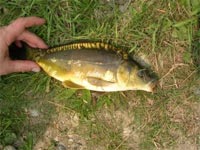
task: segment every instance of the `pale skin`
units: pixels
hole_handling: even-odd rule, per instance
[[[0,28],[0,75],[4,75],[16,72],[26,72],[30,71],[39,72],[40,68],[35,62],[27,60],[11,60],[9,57],[8,46],[15,42],[17,46],[21,47],[21,41],[25,42],[26,43],[30,46],[34,48],[39,48],[44,49],[48,48],[48,47],[43,40],[26,29],[29,27],[41,25],[45,23],[45,20],[41,18],[37,17],[25,17],[23,18],[19,18],[15,20],[10,24],[6,26]]]

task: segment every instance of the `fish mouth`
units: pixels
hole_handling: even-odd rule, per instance
[[[149,88],[149,92],[154,92],[158,84],[158,80],[156,79],[151,80],[148,84]]]

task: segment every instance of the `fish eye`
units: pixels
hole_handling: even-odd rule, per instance
[[[144,78],[145,74],[145,69],[141,69],[143,70],[139,70],[137,73],[137,74],[140,78]]]

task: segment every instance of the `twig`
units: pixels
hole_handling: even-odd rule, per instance
[[[156,148],[159,149],[159,148],[156,142],[153,140],[153,142]]]
[[[173,77],[175,86],[177,89],[179,87],[177,83],[176,78]]]
[[[165,77],[169,75],[172,71],[178,67],[183,66],[189,66],[187,64],[179,63],[180,64],[176,64],[172,65],[172,67],[160,80],[164,79]]]
[[[173,87],[173,86],[177,87],[177,85],[175,84],[171,84],[173,85],[167,85],[162,87],[164,88]]]
[[[185,81],[182,81],[181,85],[187,80],[195,73],[198,71],[194,70],[188,77],[183,80]]]
[[[166,13],[166,11],[161,9],[156,9],[157,11],[162,13]]]
[[[129,140],[127,139],[131,136],[130,135],[126,137],[115,149],[116,150],[118,150],[123,143],[127,140]]]

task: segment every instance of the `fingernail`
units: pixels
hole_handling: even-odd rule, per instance
[[[40,72],[40,68],[33,68],[32,71],[35,72]]]

